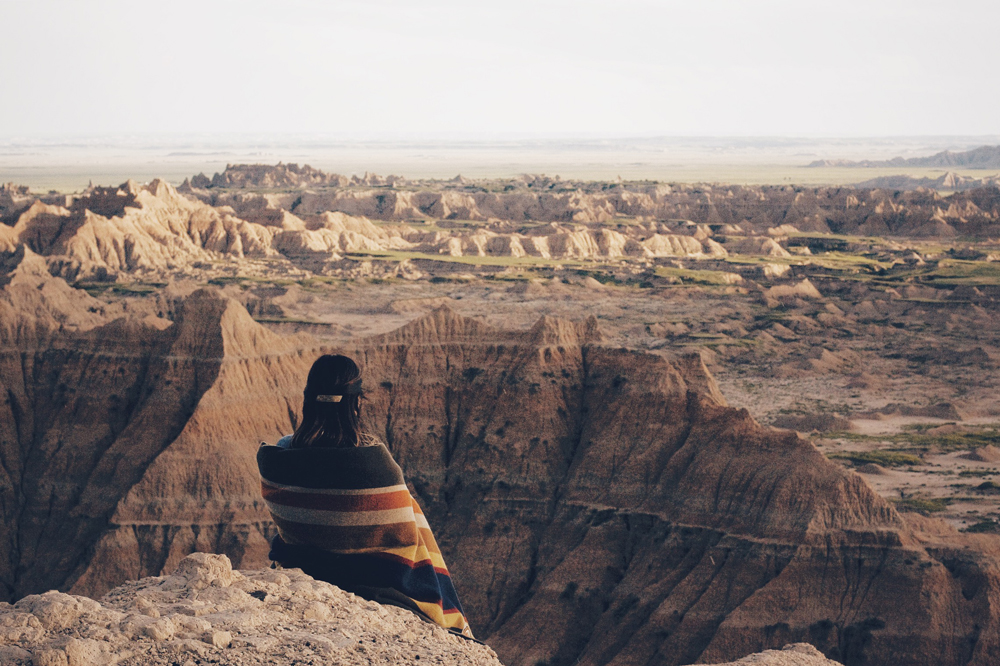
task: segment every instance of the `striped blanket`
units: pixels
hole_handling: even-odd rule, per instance
[[[306,573],[372,600],[406,607],[443,627],[473,637],[442,556],[421,508],[408,492],[401,470],[383,444],[379,445],[338,449],[326,448],[291,449],[262,444],[257,455],[263,497],[280,532],[272,544],[271,559],[289,568],[302,568]]]

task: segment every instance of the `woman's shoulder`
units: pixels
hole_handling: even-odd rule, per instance
[[[383,441],[376,435],[369,433],[360,433],[358,440],[358,447],[364,447],[384,445]]]
[[[358,440],[357,447],[368,447],[384,445],[383,441],[376,435],[369,433],[360,433]],[[293,436],[292,434],[281,437],[275,444],[276,447],[286,449],[291,448]]]

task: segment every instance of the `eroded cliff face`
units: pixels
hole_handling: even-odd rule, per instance
[[[226,553],[241,567],[264,567],[271,529],[252,459],[256,445],[293,429],[306,373],[314,357],[327,350],[351,354],[365,366],[369,424],[391,447],[434,526],[475,629],[508,664],[677,664],[725,660],[803,640],[846,664],[987,664],[1000,648],[1000,558],[995,537],[959,534],[935,522],[904,520],[860,478],[835,466],[793,433],[762,428],[744,411],[728,408],[698,357],[671,357],[603,347],[595,321],[573,323],[544,317],[529,331],[500,331],[442,308],[388,335],[360,340],[348,349],[324,350],[308,337],[282,338],[259,327],[238,304],[206,289],[188,296],[174,321],[110,317],[53,277],[26,258],[23,271],[0,292],[4,318],[0,362],[4,525],[0,578],[6,599],[54,588],[97,597],[122,581],[171,570],[192,549]]]
[[[187,298],[174,322],[152,317],[123,317],[107,323],[98,311],[101,304],[48,274],[38,258],[28,254],[0,295],[4,324],[0,329],[0,452],[4,530],[0,536],[0,588],[5,599],[55,587],[96,592],[123,580],[171,566],[191,549],[219,549],[260,562],[267,553],[253,453],[260,439],[290,429],[291,408],[271,391],[276,384],[294,384],[308,367],[302,339],[276,337],[254,323],[242,307],[205,290]],[[135,495],[146,484],[145,498]],[[247,532],[248,520],[259,528]]]
[[[590,344],[586,327],[542,320],[528,335],[497,334],[443,310],[351,352],[364,357],[367,372],[377,383],[371,399],[379,425],[439,528],[474,623],[508,663],[665,664],[717,661],[797,640],[809,641],[845,663],[982,663],[998,638],[983,620],[996,594],[996,553],[953,533],[946,549],[928,549],[910,526],[857,476],[841,471],[795,434],[762,428],[746,412],[727,408],[698,357],[673,359]]]

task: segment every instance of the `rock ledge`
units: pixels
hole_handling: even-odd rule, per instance
[[[224,664],[235,666],[262,664],[399,664],[454,663],[501,666],[491,648],[452,635],[402,609],[379,605],[307,576],[299,570],[234,571],[226,555],[195,553],[185,558],[171,575],[147,578],[115,588],[100,601],[53,591],[26,597],[14,604],[0,603],[0,664],[7,666],[118,666]]]

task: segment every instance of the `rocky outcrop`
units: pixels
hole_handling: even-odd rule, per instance
[[[228,213],[181,196],[167,182],[156,180],[146,186],[139,186],[131,181],[118,188],[94,188],[67,208],[34,202],[0,238],[10,250],[22,245],[37,253],[48,257],[52,272],[72,280],[115,280],[120,274],[128,274],[134,278],[154,279],[192,265],[205,264],[223,258],[268,258],[280,256],[272,247],[275,229],[239,219]]]
[[[0,663],[12,666],[167,666],[191,663],[223,663],[232,665],[328,663],[370,665],[437,663],[501,666],[491,648],[451,634],[405,610],[371,602],[304,575],[300,570],[274,570],[234,571],[227,556],[198,553],[186,557],[170,575],[130,582],[109,592],[100,603],[91,599],[52,591],[23,598],[13,605],[0,602]]]
[[[271,189],[284,188],[297,188],[311,186],[346,186],[350,181],[346,177],[335,174],[327,174],[308,165],[300,167],[295,163],[285,164],[280,163],[274,166],[266,165],[228,165],[222,173],[216,173],[210,180],[201,173],[190,180],[187,187],[200,188],[232,188],[236,189],[251,188]]]
[[[708,666],[825,666],[839,666],[839,663],[826,659],[821,653],[808,643],[797,643],[785,646],[782,650],[767,650],[763,652],[748,656],[742,659],[724,664],[716,664]]]

